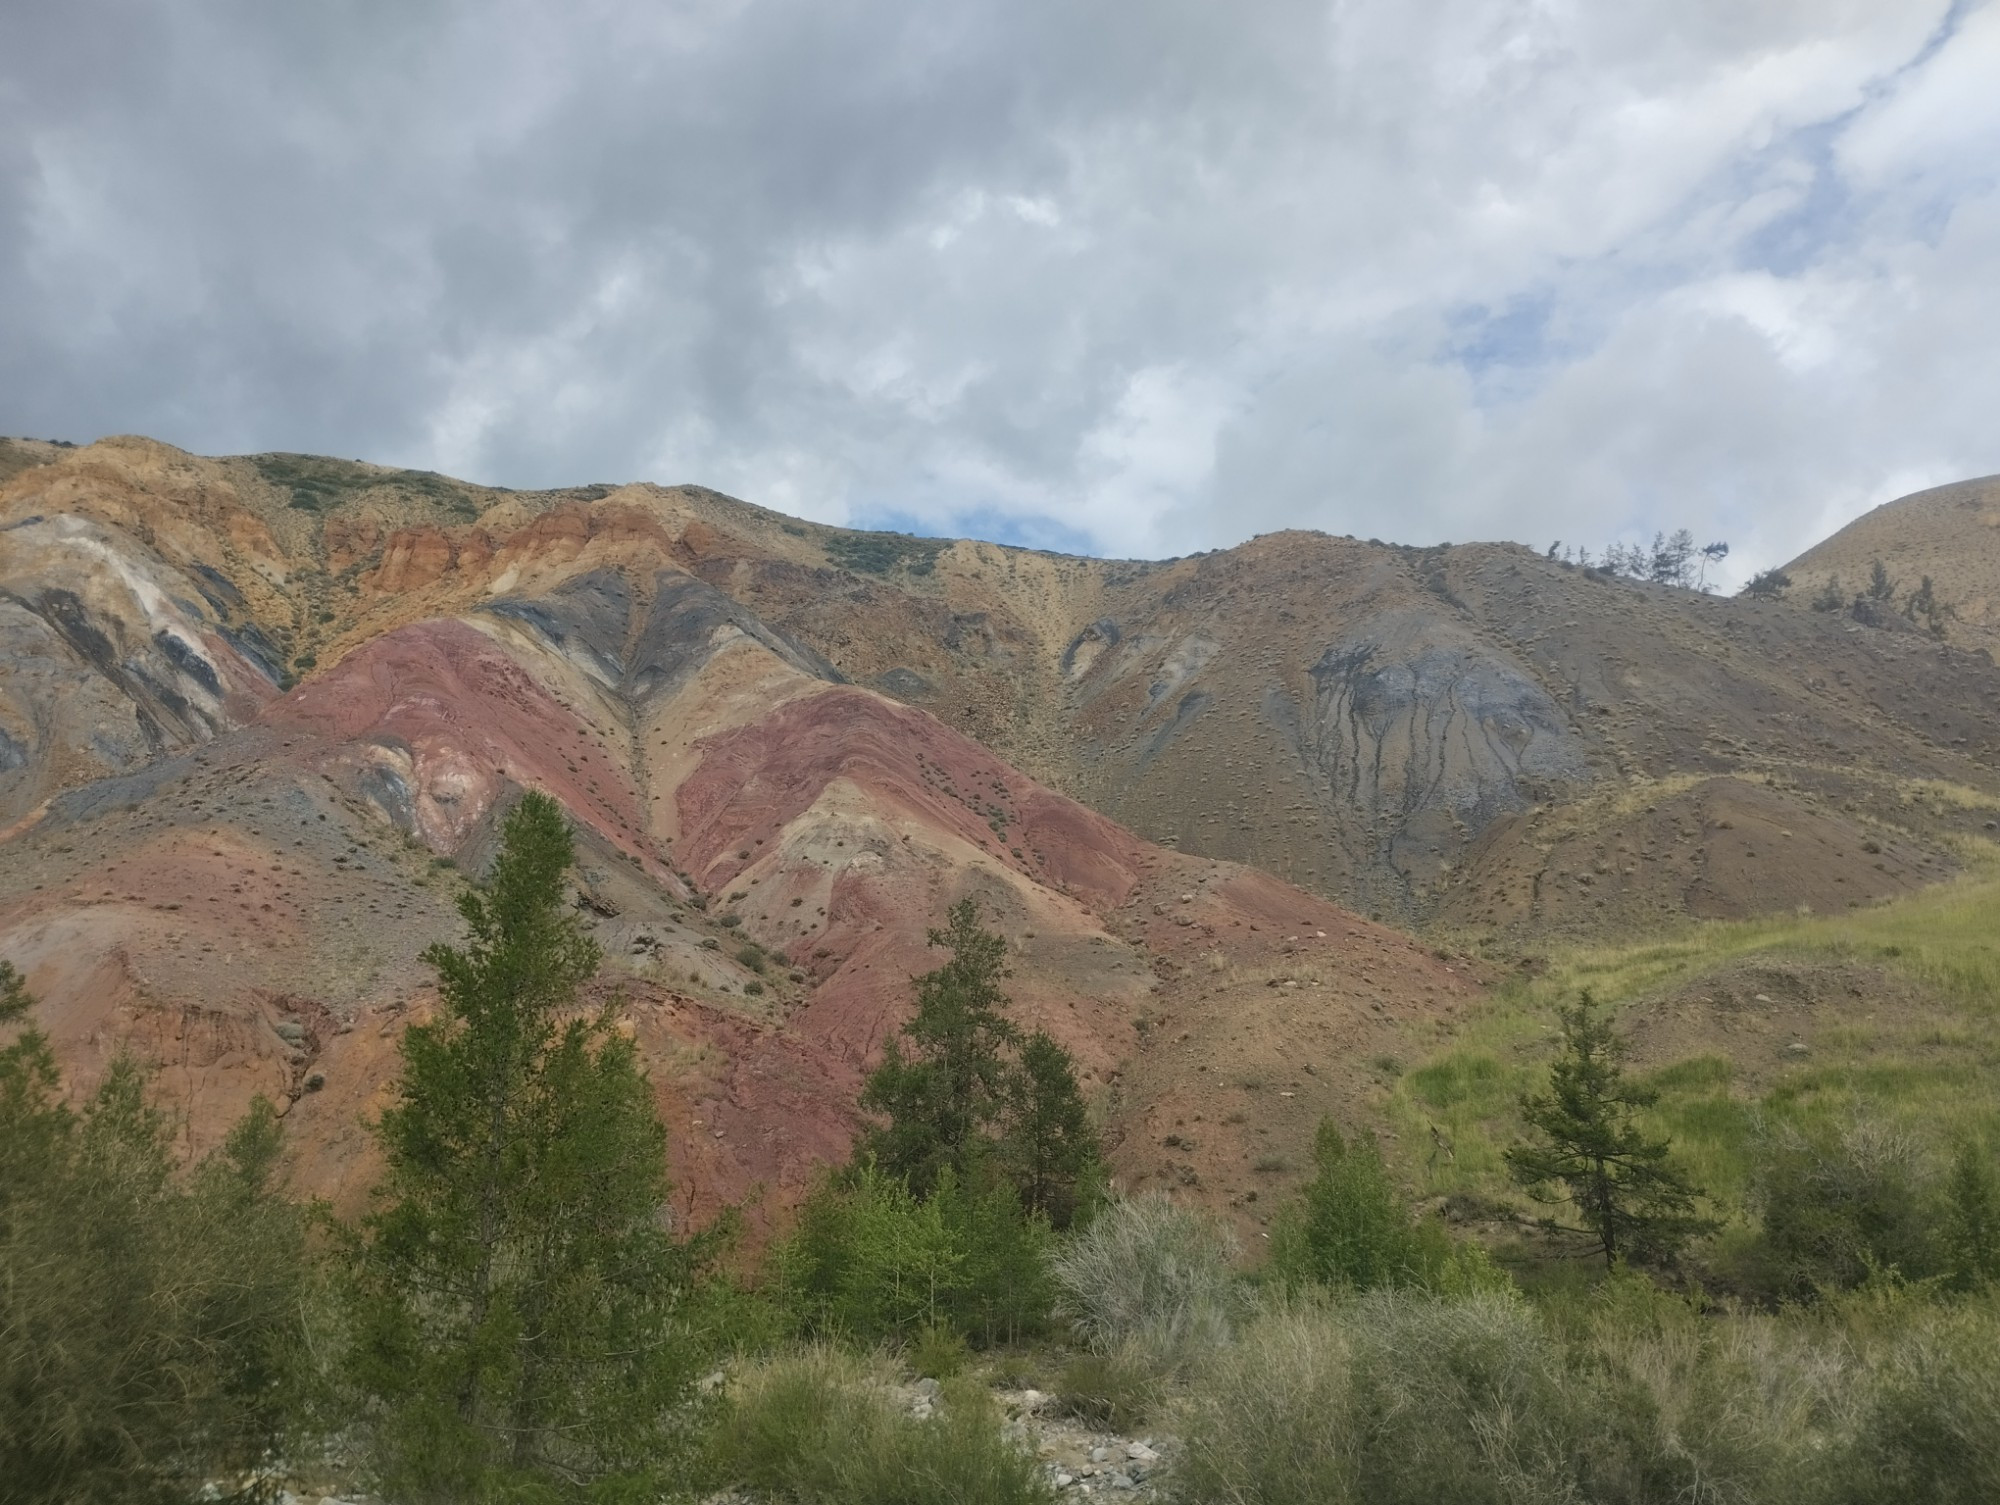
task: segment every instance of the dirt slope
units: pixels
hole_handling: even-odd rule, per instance
[[[1794,582],[1789,598],[1795,603],[1809,604],[1835,576],[1849,598],[1869,585],[1873,564],[1879,559],[1888,571],[1896,592],[1894,607],[1905,607],[1924,576],[1932,577],[1936,596],[1953,610],[1948,632],[1954,639],[1989,650],[2000,646],[2000,475],[1930,489],[1881,505],[1811,548],[1783,568]]]
[[[1778,802],[1780,823],[1830,822],[1843,852],[1898,841],[1936,866],[1989,816],[1999,677],[1969,638],[1938,644],[1897,617],[1878,630],[1844,617],[1607,580],[1505,544],[1414,550],[1308,534],[1273,535],[1224,553],[1156,564],[1078,559],[980,544],[826,530],[695,488],[593,486],[533,495],[484,490],[434,476],[289,455],[202,461],[138,439],[58,454],[5,487],[0,515],[64,515],[138,543],[200,617],[183,628],[126,617],[125,642],[214,640],[281,674],[309,674],[390,628],[516,593],[580,558],[614,556],[678,570],[717,591],[707,607],[779,636],[826,671],[930,712],[1039,780],[1178,850],[1244,861],[1399,924],[1596,926],[1613,911],[1647,919],[1825,902],[1825,884],[1780,865],[1749,884],[1690,883],[1664,869],[1633,907],[1516,904],[1520,878],[1558,879],[1528,818],[1612,819],[1590,844],[1631,842],[1616,811],[1670,796],[1690,778],[1745,785],[1727,797]],[[144,699],[153,681],[196,703],[170,661],[140,662],[122,684],[12,685],[0,715],[0,803],[18,813],[68,780],[125,765],[190,736]],[[134,703],[123,741],[54,730],[46,751],[28,752],[22,729],[86,691]],[[45,658],[62,628],[55,609],[16,611],[0,627]],[[35,602],[43,567],[28,564],[29,593],[7,584],[9,551],[0,555],[0,606]],[[217,647],[212,672],[232,685]]]
[[[453,575],[459,606],[364,633],[288,693],[271,680],[130,756],[131,771],[107,777],[47,758],[28,794],[66,783],[19,814],[0,849],[0,950],[23,967],[79,1090],[127,1047],[154,1061],[191,1153],[210,1147],[256,1092],[277,1097],[295,1122],[301,1184],[351,1206],[370,1169],[365,1119],[384,1104],[399,1027],[431,1005],[421,949],[456,930],[450,896],[490,852],[497,813],[521,786],[550,789],[577,818],[583,851],[577,898],[608,953],[601,991],[623,993],[674,1131],[676,1170],[694,1216],[725,1200],[780,1208],[849,1143],[859,1079],[908,1008],[908,977],[933,964],[922,935],[952,900],[972,894],[1010,939],[1017,1015],[1063,1038],[1106,1106],[1128,1175],[1165,1174],[1151,1123],[1175,1104],[1173,1085],[1136,1100],[1121,1085],[1142,1040],[1195,1009],[1259,1018],[1277,997],[1246,969],[1292,934],[1332,965],[1349,950],[1392,951],[1408,990],[1398,1015],[1438,1012],[1472,997],[1473,985],[1410,941],[1261,875],[1161,849],[1033,780],[928,714],[842,680],[829,664],[683,570],[662,566],[652,523],[616,510],[541,513],[488,552],[478,588]],[[115,651],[65,667],[131,708],[153,705],[160,686],[130,666],[156,645],[146,607],[179,611],[190,663],[213,665],[252,613],[100,583],[80,621]],[[107,582],[173,578],[168,528],[45,513],[30,529],[97,527]],[[1359,1042],[1394,1029],[1358,997],[1329,992],[1324,1015]],[[47,564],[24,549],[6,557],[17,577]],[[51,693],[9,675],[14,705]],[[42,722],[51,748],[71,723]]]
[[[1677,918],[1867,903],[1948,873],[1954,842],[2000,819],[1999,678],[1988,655],[1900,626],[1610,581],[1505,544],[1414,550],[1310,534],[1274,535],[1223,553],[1150,565],[822,529],[692,487],[594,486],[526,495],[312,456],[200,459],[139,438],[26,450],[0,485],[0,951],[27,966],[66,1056],[86,1079],[124,1042],[164,1064],[192,1149],[208,1144],[254,1091],[279,1092],[299,1117],[307,1183],[344,1197],[366,1178],[365,1115],[381,1102],[400,1022],[427,1006],[422,947],[453,932],[452,887],[490,855],[496,814],[519,787],[548,787],[573,811],[586,849],[579,887],[655,1072],[692,1208],[766,1191],[778,1206],[847,1141],[858,1079],[902,1014],[927,927],[955,897],[975,894],[1011,940],[1019,1011],[1072,1046],[1104,1104],[1124,1175],[1192,1187],[1254,1221],[1253,1192],[1299,1163],[1318,1112],[1359,1113],[1391,1057],[1412,1055],[1479,987],[1468,965],[1355,915],[1519,939],[1638,930]]]

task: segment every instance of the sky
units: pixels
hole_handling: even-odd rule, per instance
[[[34,0],[0,7],[0,432],[75,440],[139,432],[203,453],[291,450],[363,458],[521,488],[639,479],[701,483],[802,517],[1129,556],[1175,556],[1291,526],[1411,543],[1497,538],[1600,546],[1683,526],[1733,545],[1725,582],[1786,559],[1863,510],[1906,492],[2000,468],[2000,0],[477,0]]]

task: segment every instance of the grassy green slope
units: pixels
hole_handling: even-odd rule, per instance
[[[1661,1094],[1650,1116],[1732,1226],[1720,1238],[1723,1255],[1745,1228],[1743,1198],[1762,1126],[1862,1116],[1910,1134],[1942,1156],[1962,1138],[2000,1146],[2000,849],[1975,852],[1967,875],[1904,900],[1843,914],[1710,923],[1642,943],[1578,947],[1552,956],[1544,972],[1511,980],[1462,1021],[1432,1055],[1396,1078],[1385,1107],[1411,1183],[1433,1196],[1460,1196],[1527,1212],[1532,1207],[1508,1182],[1500,1153],[1520,1133],[1519,1097],[1540,1084],[1554,1046],[1554,1005],[1589,988],[1633,1039],[1632,1068]],[[1433,1126],[1445,1136],[1450,1150],[1438,1149]]]

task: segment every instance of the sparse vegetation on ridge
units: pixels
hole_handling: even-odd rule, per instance
[[[829,532],[824,544],[829,560],[843,568],[862,573],[886,575],[902,566],[909,574],[921,576],[932,573],[938,556],[951,545],[951,540],[916,536],[891,532]]]
[[[262,478],[288,494],[291,508],[321,514],[366,491],[385,490],[404,498],[419,499],[462,521],[473,521],[480,515],[479,489],[431,471],[385,470],[323,457],[297,454],[266,454],[250,457]]]

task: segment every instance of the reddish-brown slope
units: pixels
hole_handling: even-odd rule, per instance
[[[1194,1089],[1163,1077],[1157,1098],[1135,1091],[1132,1063],[1165,1015],[1265,1019],[1281,996],[1255,974],[1302,929],[1327,965],[1358,950],[1398,949],[1409,1003],[1435,1013],[1466,988],[1419,948],[1265,876],[1160,849],[1034,782],[929,716],[864,690],[815,682],[758,639],[697,613],[688,669],[665,690],[634,691],[578,670],[572,639],[443,620],[379,636],[209,747],[126,783],[67,794],[11,846],[19,861],[0,884],[0,951],[23,964],[80,1085],[127,1046],[163,1067],[161,1091],[182,1115],[191,1151],[211,1146],[255,1091],[280,1096],[292,1121],[301,1185],[352,1209],[374,1165],[364,1124],[389,1099],[399,1029],[431,1005],[422,947],[453,935],[452,878],[429,865],[439,850],[475,864],[490,845],[494,811],[515,787],[548,787],[571,807],[582,835],[579,886],[608,957],[602,988],[618,990],[653,1073],[690,1216],[762,1191],[767,1214],[793,1201],[818,1167],[846,1151],[860,1079],[909,1007],[909,978],[937,962],[923,938],[953,900],[971,895],[1009,939],[1017,1016],[1069,1044],[1108,1111],[1127,1171],[1152,1176],[1147,1124]],[[729,957],[750,936],[797,966],[756,978]],[[692,747],[690,757],[647,764],[640,755],[639,724]],[[1365,1007],[1330,993],[1327,1019],[1371,1042]],[[711,895],[706,915],[681,902],[676,867]],[[661,850],[647,812],[671,806],[677,835]],[[1241,1197],[1218,1164],[1203,1195]]]
[[[271,727],[296,730],[347,750],[341,760],[393,818],[409,810],[404,821],[436,851],[456,851],[507,785],[543,788],[611,846],[640,860],[648,855],[639,796],[622,761],[610,749],[612,730],[561,701],[489,638],[462,621],[433,621],[395,630],[362,646],[330,670],[272,705],[263,719]]]
[[[684,840],[677,855],[712,888],[732,881],[748,858],[739,854],[805,812],[836,777],[862,786],[882,807],[981,849],[1028,880],[1068,890],[1094,908],[1115,907],[1129,893],[1142,852],[1150,845],[1100,815],[1049,791],[928,715],[866,691],[840,686],[785,705],[763,720],[702,742],[699,771],[676,791]]]
[[[63,614],[0,582],[0,653],[35,668],[0,684],[0,820],[29,811],[52,791],[204,740],[247,714],[227,706],[177,721],[173,698],[197,702],[189,655],[231,679],[225,645],[270,671],[311,672],[400,627],[437,617],[481,617],[503,596],[535,600],[590,569],[619,573],[641,594],[655,572],[688,572],[806,655],[947,721],[1037,779],[1170,846],[1251,863],[1364,910],[1456,928],[1542,923],[1467,869],[1556,880],[1534,845],[1498,854],[1539,806],[1586,819],[1645,787],[1668,799],[1685,778],[1734,777],[1788,805],[1780,824],[1829,821],[1845,844],[1902,842],[1941,870],[1999,800],[2000,674],[1982,654],[1826,614],[1615,581],[1506,545],[1413,550],[1296,532],[1161,564],[1068,558],[966,542],[861,537],[789,519],[694,487],[629,486],[519,495],[355,463],[281,454],[209,461],[140,439],[56,453],[0,482],[0,575],[18,526],[76,522],[111,536],[204,619],[163,648],[154,622],[114,592],[85,602],[81,624],[116,646],[116,673],[88,666],[63,637]],[[1911,547],[1990,542],[1990,484],[1971,483],[1887,507],[1874,519]],[[1713,891],[1662,882],[1637,906],[1649,920],[1737,905],[1746,913],[1825,900],[1802,865]],[[1911,798],[1913,781],[1942,781],[1966,796],[1939,804]],[[1566,906],[1562,921],[1588,930],[1616,906]],[[1612,845],[1631,834],[1609,826],[1583,840]],[[1959,640],[1978,644],[1968,597]]]

